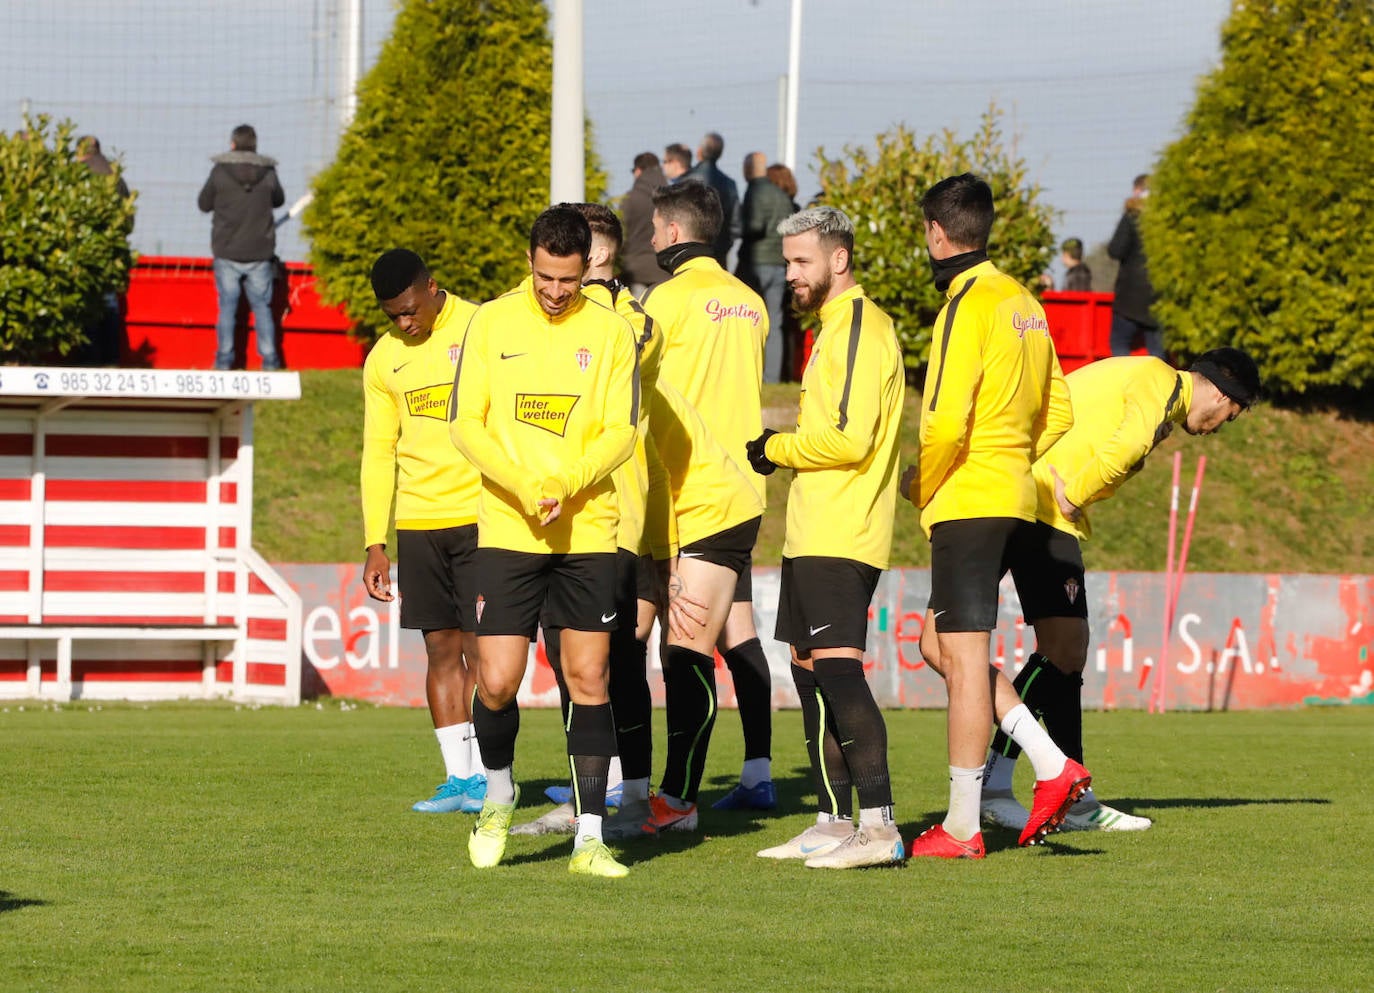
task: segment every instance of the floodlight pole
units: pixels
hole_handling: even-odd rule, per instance
[[[798,93],[799,89],[801,34],[802,0],[792,0],[791,8],[788,81],[783,162],[795,172],[797,168]]]
[[[344,49],[342,55],[342,88],[340,112],[340,132],[346,130],[354,118],[357,107],[357,88],[360,80],[363,49],[363,0],[344,0]]]
[[[553,76],[550,177],[550,203],[581,202],[585,199],[585,162],[583,52],[583,0],[553,0]]]

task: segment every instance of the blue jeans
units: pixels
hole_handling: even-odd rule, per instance
[[[769,333],[765,348],[763,381],[770,383],[780,382],[783,376],[784,340],[784,315],[783,310],[784,290],[786,285],[785,266],[771,265],[754,266],[753,275],[757,283],[756,289],[765,302],[769,320]]]
[[[254,318],[258,350],[264,371],[280,369],[281,363],[276,348],[276,331],[271,309],[274,281],[274,269],[272,260],[245,262],[214,258],[213,270],[220,305],[216,324],[217,344],[215,370],[233,369],[235,361],[235,337],[237,313],[241,292],[245,292]]]
[[[1114,312],[1112,316],[1109,341],[1112,356],[1131,355],[1135,337],[1138,333],[1143,338],[1143,346],[1149,355],[1163,359],[1164,355],[1162,340],[1162,330],[1157,326],[1151,327],[1137,322]]]

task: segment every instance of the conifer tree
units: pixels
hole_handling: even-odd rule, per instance
[[[1213,346],[1236,345],[1255,355],[1269,390],[1281,394],[1365,387],[1374,382],[1374,336],[1366,310],[1374,288],[1374,192],[1365,155],[1374,138],[1374,7],[1368,0],[1237,0],[1222,31],[1222,61],[1201,83],[1184,135],[1166,149],[1152,176],[1148,206],[1142,213],[1142,231],[1167,347],[1184,359]]]
[[[387,327],[369,285],[369,271],[377,256],[390,247],[409,247],[425,258],[440,285],[479,303],[506,291],[523,277],[530,224],[548,203],[552,58],[545,3],[535,0],[405,0],[375,64],[359,85],[357,113],[342,139],[335,161],[313,183],[315,197],[304,216],[311,256],[326,301],[344,304],[364,335],[371,338]],[[589,146],[587,196],[595,200],[604,189],[604,180]]]

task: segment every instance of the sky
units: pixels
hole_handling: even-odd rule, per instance
[[[967,136],[992,102],[1002,109],[1004,129],[1059,216],[1055,235],[1081,237],[1090,247],[1108,239],[1132,180],[1179,134],[1199,78],[1215,66],[1227,0],[804,0],[797,169],[803,199],[817,192],[813,152],[822,145],[831,156],[904,122],[920,136],[948,128]],[[16,130],[24,109],[70,119],[121,157],[140,200],[133,246],[144,254],[209,254],[209,221],[195,208],[195,195],[234,126],[247,120],[258,129],[260,151],[276,158],[290,204],[333,155],[341,107],[340,0],[47,0],[42,4],[7,4],[0,12],[0,129]],[[679,140],[694,148],[707,130],[725,135],[724,169],[739,180],[742,156],[756,149],[779,160],[780,79],[787,71],[790,0],[701,0],[675,5],[606,0],[584,0],[586,106],[612,195],[628,189],[633,155]],[[392,0],[363,0],[365,67],[374,60],[393,20]],[[298,220],[279,228],[279,254],[288,260],[307,257]]]

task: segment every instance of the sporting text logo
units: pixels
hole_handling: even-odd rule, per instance
[[[713,322],[717,323],[728,318],[736,318],[749,321],[756,327],[760,324],[762,317],[760,311],[746,304],[725,305],[716,298],[712,298],[706,305],[706,312]]]
[[[1050,335],[1047,321],[1043,316],[1035,315],[1023,315],[1019,312],[1014,312],[1012,318],[1013,327],[1018,333],[1018,337],[1023,338],[1027,332],[1041,332],[1046,338]]]

